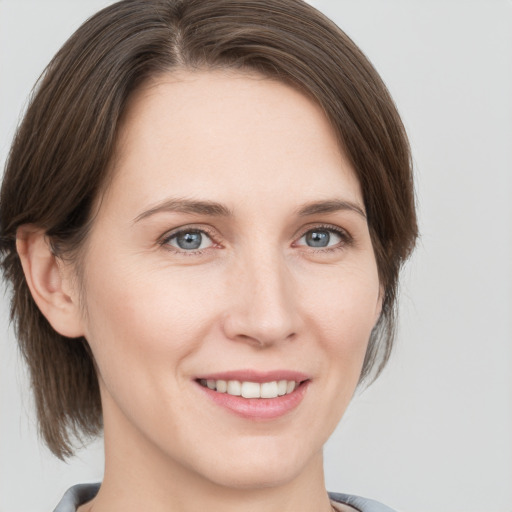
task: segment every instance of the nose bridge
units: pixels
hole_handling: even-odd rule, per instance
[[[234,276],[232,309],[228,314],[229,332],[230,336],[253,340],[262,345],[271,344],[291,337],[297,333],[298,327],[298,313],[295,307],[293,289],[293,280],[283,256],[278,250],[274,250],[267,247],[267,250],[249,252],[240,261]]]

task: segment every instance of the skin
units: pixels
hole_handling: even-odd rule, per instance
[[[106,461],[104,482],[97,497],[79,511],[141,511],[151,502],[151,511],[235,511],[291,511],[331,511],[324,486],[322,447],[343,415],[357,385],[370,333],[381,312],[381,291],[359,183],[323,112],[315,103],[287,85],[252,74],[226,71],[184,71],[161,76],[135,93],[124,118],[112,180],[102,198],[84,250],[81,288],[72,269],[50,255],[40,231],[22,230],[18,247],[35,299],[54,327],[65,335],[86,336],[97,364],[104,413]],[[262,371],[285,369],[303,372],[310,379],[303,399],[295,409],[276,419],[261,422],[242,418],[209,400],[195,380],[199,375],[242,369]],[[218,202],[230,215],[171,210],[178,200]],[[179,248],[175,232],[189,229],[202,232],[202,249],[189,251]],[[309,247],[307,234],[316,229],[331,238],[327,247]],[[336,201],[344,206],[333,211],[303,211],[309,204]]]

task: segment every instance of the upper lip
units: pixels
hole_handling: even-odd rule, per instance
[[[285,380],[290,381],[301,382],[309,379],[308,375],[304,373],[296,371],[283,369],[267,371],[261,371],[249,369],[245,369],[243,370],[235,370],[215,373],[203,374],[197,377],[197,380],[224,380],[226,381],[235,380],[243,382],[252,382],[259,383]]]

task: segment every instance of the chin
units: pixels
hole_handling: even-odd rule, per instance
[[[276,464],[272,463],[268,463],[263,467],[254,467],[248,464],[241,466],[242,471],[235,471],[231,468],[221,474],[218,471],[211,480],[215,484],[224,487],[246,491],[282,487],[293,481],[297,477],[300,472],[297,468],[293,468],[293,471],[283,469],[280,464]]]
[[[233,459],[224,458],[221,463],[208,464],[208,479],[213,483],[220,486],[247,491],[251,490],[266,489],[274,487],[283,487],[297,479],[302,474],[310,474],[308,467],[322,467],[322,455],[321,450],[308,460],[303,460],[303,455],[294,454],[292,450],[286,450],[284,454],[278,450],[265,453],[256,446],[250,450],[239,451],[242,455]],[[211,471],[212,466],[216,471]]]

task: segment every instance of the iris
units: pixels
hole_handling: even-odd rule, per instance
[[[315,231],[317,230],[308,232],[305,236],[305,240],[308,246],[315,247],[325,247],[329,245],[330,239],[330,233],[327,231]]]
[[[200,248],[202,241],[203,235],[199,232],[184,232],[176,235],[175,240],[178,247],[185,250],[195,250]]]

